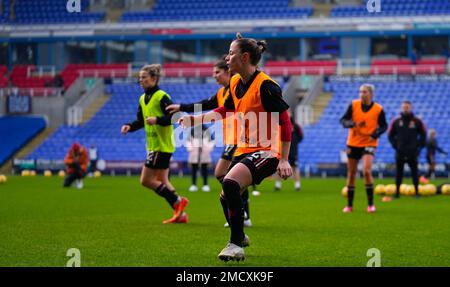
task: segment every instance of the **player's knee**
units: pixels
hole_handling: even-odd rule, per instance
[[[220,173],[216,173],[215,171],[215,176],[217,180],[221,183],[222,183],[225,177],[226,176]]]
[[[223,192],[225,195],[227,197],[231,195],[236,193],[239,194],[241,189],[239,183],[234,180],[225,178],[222,184]]]
[[[350,180],[354,180],[356,177],[356,171],[350,170],[348,172],[348,177]]]
[[[372,173],[370,169],[365,169],[364,168],[363,173],[364,178],[368,179],[372,178]]]
[[[155,185],[156,185],[154,180],[146,178],[141,178],[140,182],[142,186],[153,189],[154,187],[155,189]]]

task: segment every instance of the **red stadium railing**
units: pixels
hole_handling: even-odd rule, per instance
[[[308,75],[342,75],[347,74],[362,75],[366,74],[379,75],[436,75],[448,73],[449,67],[445,58],[437,59],[420,59],[414,65],[410,59],[375,59],[371,61],[367,60],[351,59],[300,61],[267,61],[261,69],[270,75],[275,76]],[[55,72],[54,67],[42,67],[31,65],[15,65],[8,79],[6,75],[7,67],[3,64],[0,68],[0,88],[5,88],[12,84],[23,92],[28,91],[36,96],[42,95],[44,96],[54,94],[55,80]],[[118,64],[68,64],[61,73],[64,88],[67,89],[78,77],[109,78],[132,78],[144,63],[120,63]],[[214,63],[193,63],[175,62],[173,63],[165,63],[162,70],[165,77],[211,77]]]
[[[370,74],[380,75],[391,74],[409,75],[424,74],[442,74],[447,72],[447,63],[446,59],[427,59],[419,60],[414,64],[411,60],[407,59],[401,59],[399,60],[373,60],[370,69]]]
[[[131,65],[127,63],[122,63],[118,64],[68,64],[65,68],[61,73],[64,83],[64,87],[67,88],[79,77],[113,78],[130,77],[132,76],[132,72]]]

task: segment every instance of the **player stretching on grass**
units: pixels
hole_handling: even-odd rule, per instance
[[[254,183],[259,184],[265,178],[277,172],[284,180],[292,175],[292,170],[288,160],[291,137],[291,123],[287,112],[288,106],[282,98],[282,92],[280,86],[267,75],[256,69],[262,54],[266,49],[267,45],[265,41],[258,41],[248,38],[242,38],[238,32],[237,39],[231,43],[229,53],[226,59],[231,73],[235,73],[230,82],[230,92],[231,96],[226,99],[224,106],[202,115],[181,117],[180,122],[183,126],[188,127],[197,122],[207,122],[217,119],[217,113],[223,118],[237,114],[238,146],[233,158],[231,166],[222,183],[223,196],[228,206],[231,235],[228,243],[218,256],[223,261],[245,259],[244,247],[248,245],[249,239],[244,233],[244,212],[242,203],[241,194],[246,188]],[[279,116],[279,120],[272,129],[273,122],[271,118]],[[281,125],[281,138],[278,132]]]
[[[137,118],[134,122],[121,126],[121,133],[126,134],[145,127],[147,142],[147,149],[148,153],[145,165],[142,169],[140,181],[143,186],[153,190],[159,195],[164,197],[174,211],[172,218],[163,221],[163,223],[187,223],[188,216],[184,211],[188,201],[185,197],[178,196],[168,178],[169,172],[169,164],[172,154],[175,150],[173,128],[171,121],[171,115],[164,109],[172,103],[169,95],[158,87],[161,71],[161,65],[152,64],[144,66],[139,73],[139,82],[145,93],[140,97]]]
[[[223,106],[226,99],[229,95],[229,87],[231,75],[230,73],[224,55],[223,59],[215,63],[213,70],[213,76],[219,85],[223,85],[217,92],[217,93],[209,98],[198,103],[188,104],[173,104],[167,107],[166,109],[173,113],[178,111],[189,112],[194,112],[194,105],[201,105],[202,110],[212,110],[217,108]],[[237,147],[236,132],[235,122],[233,118],[223,119],[223,142],[225,147],[221,157],[217,163],[214,173],[219,182],[222,184],[224,178],[229,169],[235,151]],[[242,197],[245,215],[244,226],[248,227],[252,226],[249,209],[249,193],[247,188],[243,193]],[[225,198],[221,195],[220,200],[226,220],[225,227],[229,227],[228,207]]]
[[[363,84],[359,90],[359,95],[360,99],[352,101],[343,117],[340,121],[344,128],[349,128],[349,133],[347,143],[348,170],[347,175],[348,203],[343,210],[344,213],[352,212],[354,194],[355,190],[355,184],[358,162],[361,158],[363,162],[363,172],[368,202],[367,212],[371,213],[376,211],[373,201],[373,193],[374,189],[373,185],[372,166],[375,150],[378,144],[378,138],[387,130],[387,125],[385,115],[382,106],[373,101],[374,93],[374,86],[369,84]]]

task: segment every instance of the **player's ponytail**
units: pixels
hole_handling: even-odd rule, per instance
[[[267,48],[267,42],[264,40],[260,40],[262,41],[257,41],[257,44],[261,54],[265,52]]]

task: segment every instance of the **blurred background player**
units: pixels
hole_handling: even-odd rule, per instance
[[[188,127],[197,122],[209,122],[217,119],[217,113],[222,118],[233,115],[237,115],[238,127],[242,126],[237,136],[238,144],[229,170],[222,183],[222,196],[227,202],[231,234],[229,241],[223,250],[218,255],[219,259],[224,261],[235,260],[239,261],[245,258],[244,247],[249,245],[249,238],[244,232],[244,212],[241,194],[249,185],[261,183],[266,178],[277,172],[281,178],[286,179],[292,175],[292,170],[288,161],[292,127],[287,110],[289,107],[282,97],[282,91],[279,85],[267,75],[257,69],[261,56],[267,48],[267,42],[243,37],[238,32],[237,39],[231,43],[229,53],[226,59],[230,72],[237,74],[230,79],[230,95],[225,101],[224,106],[206,114],[193,116],[189,115],[182,117],[179,122],[184,126]],[[279,113],[279,121],[276,126],[281,127],[281,133],[273,133],[271,119],[266,113]],[[252,121],[243,120],[252,115],[254,116]],[[264,132],[268,137],[259,137]]]
[[[364,180],[368,202],[367,212],[371,213],[376,211],[373,201],[373,193],[374,189],[373,185],[372,166],[375,151],[378,144],[378,139],[387,129],[385,114],[381,105],[373,101],[374,93],[374,86],[370,84],[362,84],[359,90],[359,99],[352,101],[340,121],[344,128],[349,128],[349,132],[347,142],[347,154],[348,158],[347,171],[347,178],[348,200],[347,206],[343,210],[344,213],[352,212],[353,203],[355,188],[355,183],[359,159],[362,159]]]
[[[71,186],[74,181],[76,181],[76,186],[79,190],[83,188],[83,178],[86,174],[88,168],[89,162],[89,158],[87,149],[79,143],[73,143],[66,155],[64,159],[64,163],[66,164],[67,168],[67,175],[64,181],[63,187],[67,187]]]
[[[185,104],[175,104],[169,105],[166,109],[172,113],[180,111],[193,113],[195,105],[201,105],[202,111],[207,110],[212,110],[217,108],[223,106],[226,99],[229,95],[229,87],[231,75],[225,59],[227,55],[224,55],[221,60],[216,62],[213,68],[213,76],[217,83],[222,86],[217,92],[209,98],[197,103]],[[222,121],[223,131],[223,142],[225,146],[224,150],[215,168],[214,174],[218,181],[222,184],[223,180],[229,169],[233,158],[234,153],[237,147],[236,132],[236,126],[234,118],[229,118]],[[245,215],[244,226],[248,227],[252,226],[249,209],[249,193],[247,188],[242,194],[243,203]],[[223,227],[229,227],[228,207],[226,201],[222,195],[220,199],[226,221]],[[253,192],[257,191],[255,186],[253,183]]]
[[[174,211],[172,218],[163,221],[163,223],[187,223],[188,216],[184,210],[189,201],[184,197],[178,196],[169,180],[169,165],[172,154],[175,150],[173,130],[170,113],[166,111],[166,107],[172,103],[169,95],[160,89],[158,85],[161,73],[161,66],[156,64],[144,66],[139,73],[139,82],[145,93],[140,97],[137,115],[137,119],[134,122],[126,124],[121,127],[121,133],[126,134],[144,128],[147,140],[147,159],[141,173],[140,183],[144,186],[153,190],[162,197],[164,197]]]
[[[425,127],[421,119],[415,116],[412,111],[412,105],[410,101],[404,101],[401,105],[401,112],[400,116],[393,120],[388,131],[388,138],[392,146],[396,152],[396,191],[395,198],[400,198],[400,186],[402,182],[404,170],[404,164],[407,163],[411,170],[411,175],[415,191],[416,197],[419,197],[418,188],[419,183],[418,168],[418,158],[423,147],[425,147],[426,141],[426,132]]]
[[[98,155],[98,150],[96,146],[92,144],[91,146],[90,144],[89,150],[88,150],[90,162],[89,167],[89,176],[92,176],[95,171],[97,170],[96,165],[97,167]]]
[[[292,130],[292,139],[289,154],[289,163],[293,169],[293,173],[295,182],[295,187],[296,191],[300,191],[301,187],[300,176],[300,171],[298,165],[298,144],[303,140],[304,136],[303,131],[300,125],[296,123],[291,111],[291,109],[288,109],[288,113],[291,120]],[[282,186],[281,180],[277,177],[275,184],[275,191],[279,191]]]
[[[211,158],[211,154],[213,150],[214,146],[214,141],[212,141],[210,134],[205,125],[201,125],[192,128],[186,143],[186,148],[189,154],[188,162],[192,167],[192,184],[189,189],[190,192],[195,192],[198,190],[197,185],[197,175],[200,167],[203,183],[202,191],[209,192],[210,188],[208,184],[208,165],[212,162]]]
[[[426,175],[427,178],[422,179],[423,183],[427,183],[429,178],[430,178],[434,179],[435,175],[436,155],[436,151],[444,155],[447,155],[447,152],[440,148],[437,142],[437,133],[435,129],[430,129],[428,139],[426,145],[426,158],[429,165],[429,167],[428,171]]]

